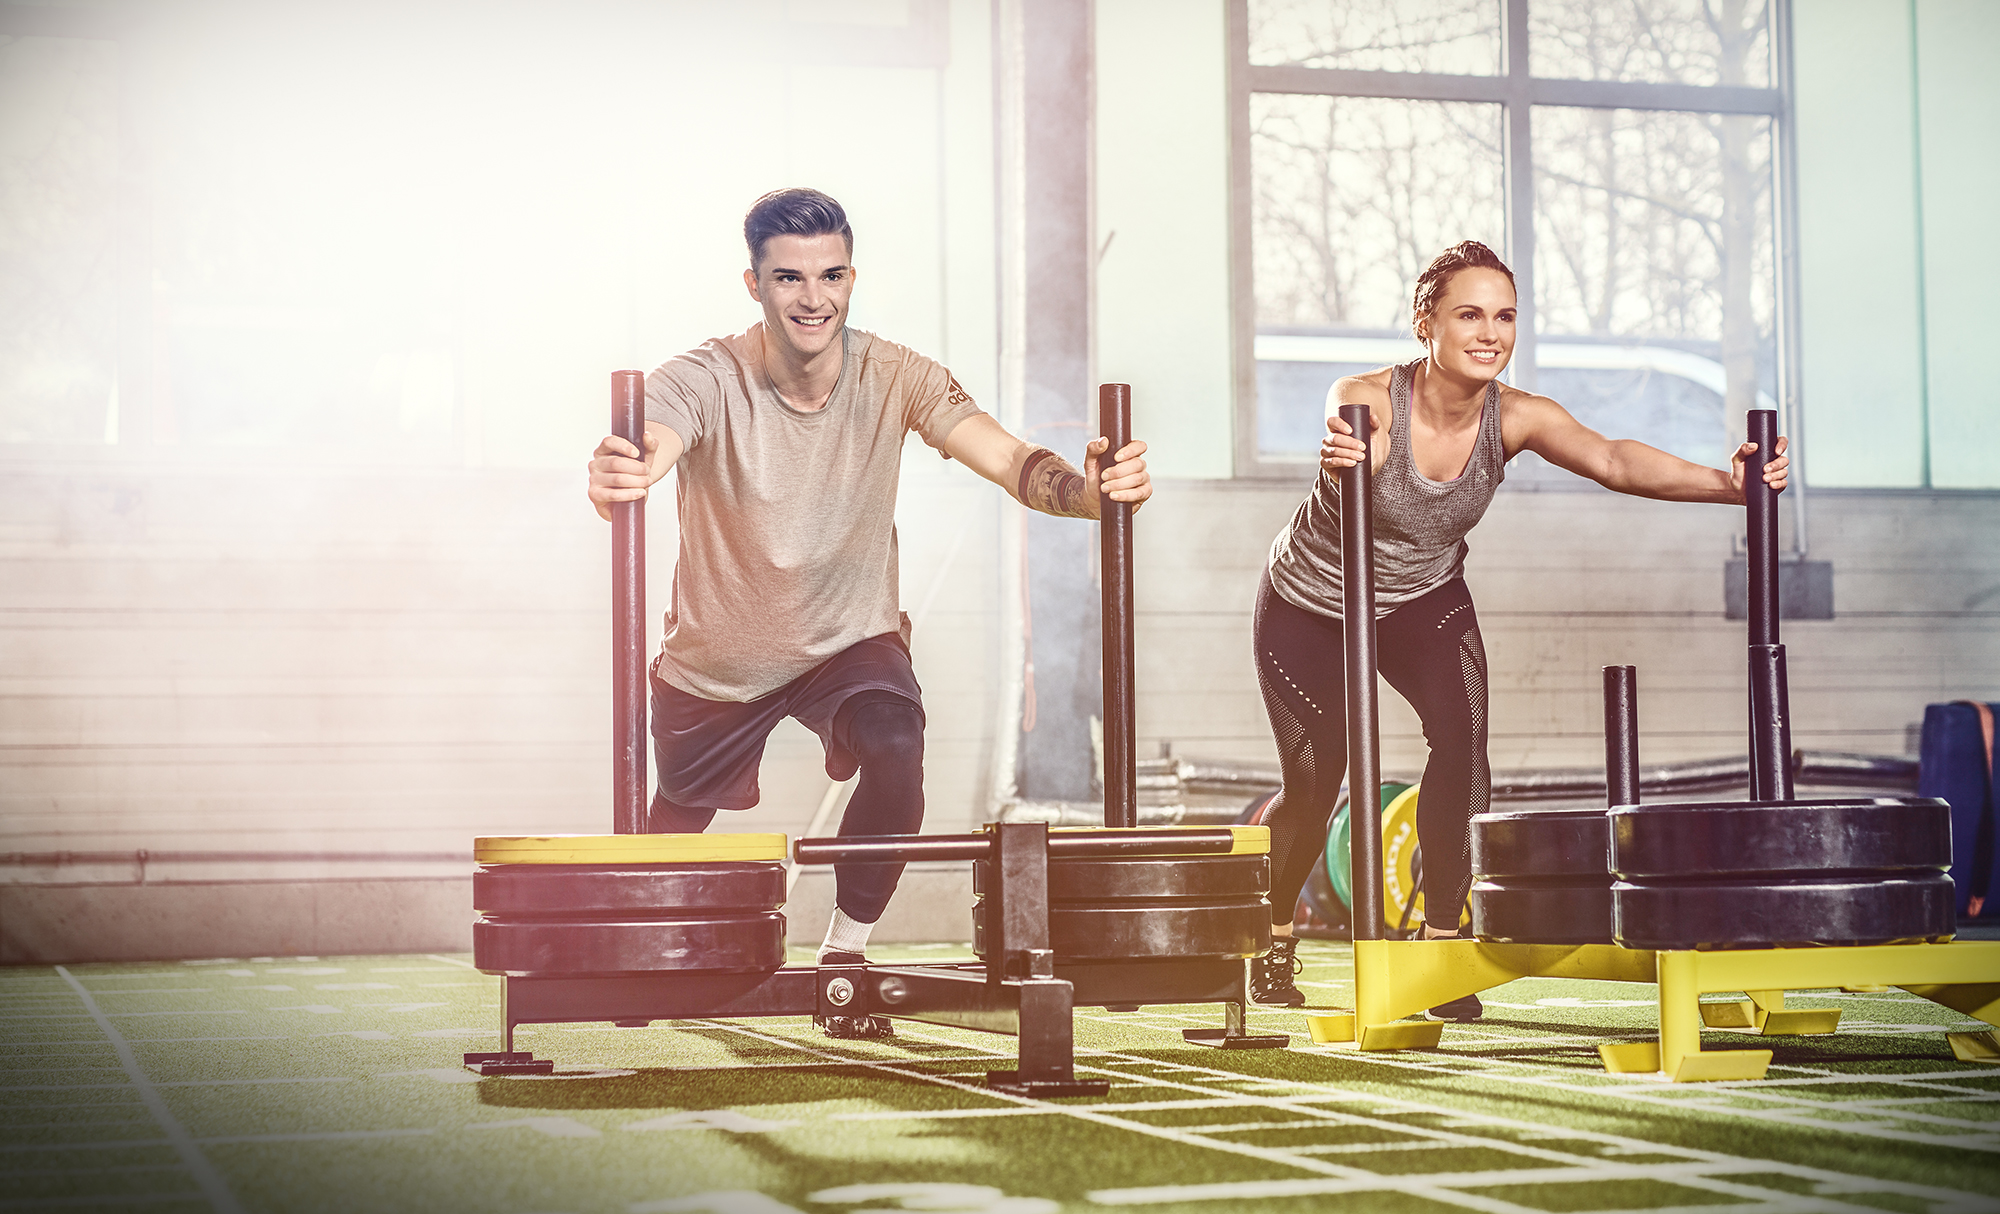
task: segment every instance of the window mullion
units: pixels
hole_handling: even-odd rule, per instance
[[[1535,220],[1532,142],[1532,101],[1534,85],[1528,55],[1528,0],[1506,0],[1504,39],[1507,90],[1504,105],[1504,136],[1502,152],[1508,244],[1507,258],[1514,271],[1518,305],[1515,348],[1510,364],[1510,382],[1526,391],[1536,390],[1536,359]]]

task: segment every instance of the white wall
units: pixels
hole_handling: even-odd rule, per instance
[[[1916,57],[1922,153],[1925,313],[1932,484],[1947,488],[2000,488],[2000,378],[1994,374],[1992,358],[1997,343],[1989,316],[1994,284],[2000,281],[2000,242],[1995,239],[1995,213],[2000,210],[2000,80],[1993,71],[1993,56],[2000,48],[2000,5],[1986,0],[1918,0]]]
[[[1909,24],[1905,5],[1877,0],[1826,0],[1792,7],[1796,61],[1802,350],[1801,387],[1808,436],[1803,457],[1812,484],[1858,486],[1921,485],[1924,465],[1923,370],[1913,100],[1909,70]]]
[[[2000,188],[2000,85],[1990,67],[1991,52],[2000,42],[2000,7],[1974,0],[1818,0],[1792,6],[1796,59],[1802,349],[1801,387],[1806,425],[1804,468],[1809,483],[1822,486],[2000,488],[2000,428],[1992,423],[2000,398],[1988,355],[1992,342],[1983,318],[1985,288],[2000,270],[1990,220]]]

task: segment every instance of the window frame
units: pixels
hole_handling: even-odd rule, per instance
[[[1279,459],[1260,454],[1257,442],[1256,304],[1252,242],[1251,95],[1259,93],[1485,103],[1501,105],[1503,184],[1508,261],[1516,279],[1520,301],[1514,383],[1533,389],[1537,345],[1532,117],[1535,105],[1767,116],[1772,123],[1778,405],[1781,425],[1797,461],[1802,436],[1798,392],[1797,271],[1790,0],[1770,0],[1769,18],[1774,87],[1581,80],[1533,76],[1528,53],[1530,0],[1501,0],[1502,71],[1495,75],[1466,75],[1251,64],[1249,60],[1249,0],[1227,0],[1226,36],[1229,76],[1234,475],[1237,479],[1300,481],[1317,474],[1311,458]]]

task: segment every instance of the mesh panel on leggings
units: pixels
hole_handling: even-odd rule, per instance
[[[1461,635],[1458,645],[1473,734],[1471,783],[1468,803],[1471,813],[1483,812],[1490,802],[1490,762],[1487,752],[1487,725],[1486,721],[1487,683],[1483,646],[1477,643],[1478,632],[1468,631]],[[1457,898],[1454,905],[1462,907],[1469,890],[1470,834],[1469,829],[1463,837],[1462,861],[1468,874],[1467,883],[1451,893]]]
[[[1274,889],[1283,886],[1282,869],[1288,865],[1298,839],[1302,814],[1296,811],[1305,810],[1316,801],[1318,775],[1314,749],[1306,728],[1293,711],[1287,689],[1319,713],[1323,713],[1278,664],[1275,654],[1266,650],[1256,665],[1262,696],[1279,746],[1283,783],[1264,814],[1264,821],[1270,831],[1270,852]],[[1292,907],[1279,907],[1275,899],[1272,906],[1273,922],[1290,922]],[[1287,811],[1288,793],[1300,802]],[[1285,683],[1282,689],[1273,682],[1273,675]]]

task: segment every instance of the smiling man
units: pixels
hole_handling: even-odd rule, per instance
[[[922,824],[923,708],[909,653],[909,621],[899,609],[895,508],[905,434],[915,430],[930,447],[1000,485],[1025,506],[1051,515],[1097,518],[1103,436],[1089,442],[1082,472],[1051,451],[1019,440],[977,407],[944,367],[911,349],[845,325],[854,284],[853,233],[841,205],[818,190],[786,189],[760,197],[745,218],[746,288],[763,309],[762,322],[672,359],[648,375],[644,454],[618,437],[605,437],[590,460],[590,498],[606,519],[614,502],[642,499],[667,471],[678,468],[679,553],[663,645],[652,666],[652,721],[659,785],[648,812],[652,832],[700,832],[720,810],[747,810],[759,801],[758,769],[769,733],[789,715],[820,736],[830,778],[860,777],[840,828],[842,834],[912,833]],[[856,963],[900,876],[901,865],[836,866],[837,906],[819,954],[822,963]],[[1114,501],[1141,503],[1151,495],[1143,442],[1118,451],[1101,484]],[[886,1036],[886,1019],[826,1017],[821,1024],[834,1037]]]

